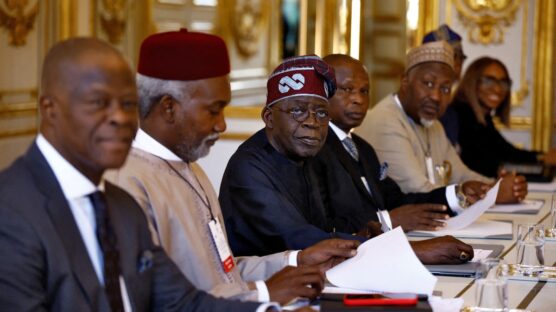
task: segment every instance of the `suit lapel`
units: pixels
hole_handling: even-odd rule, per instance
[[[339,160],[342,165],[348,172],[359,191],[365,194],[366,198],[370,201],[376,206],[377,204],[374,198],[374,194],[378,192],[377,188],[370,185],[369,186],[373,195],[371,196],[364,185],[361,179],[361,175],[358,168],[354,165],[354,161],[351,157],[349,153],[344,148],[342,143],[338,137],[333,130],[329,126],[329,131],[327,139],[333,151],[337,156]],[[360,158],[364,155],[360,155]]]
[[[97,309],[96,305],[101,291],[103,292],[86,248],[81,237],[81,235],[67,201],[53,172],[46,160],[35,143],[30,148],[25,158],[26,163],[32,174],[39,190],[41,191],[45,199],[47,212],[63,244],[73,272],[92,308]]]
[[[384,209],[384,200],[382,196],[382,192],[380,191],[379,187],[376,182],[377,172],[380,172],[380,168],[375,168],[371,168],[371,161],[367,161],[371,155],[367,155],[364,153],[362,148],[360,148],[360,154],[362,154],[360,158],[362,166],[367,178],[368,183],[373,195],[373,198],[378,205],[379,209]],[[354,142],[359,146],[362,146],[363,143],[368,144],[364,140],[355,134],[352,134]],[[377,159],[376,162],[380,167],[380,164]]]

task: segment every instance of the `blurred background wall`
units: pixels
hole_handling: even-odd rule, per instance
[[[505,136],[516,145],[543,150],[555,145],[554,127],[555,69],[555,2],[550,0],[251,0],[0,0],[0,168],[4,168],[26,149],[36,134],[39,119],[37,107],[41,61],[49,47],[61,40],[76,36],[94,36],[109,42],[119,49],[135,68],[140,43],[149,34],[182,28],[221,35],[226,40],[230,53],[232,68],[231,76],[233,100],[226,110],[228,129],[211,151],[210,155],[200,161],[217,189],[227,161],[238,145],[263,126],[259,116],[265,99],[266,77],[284,57],[312,53],[322,56],[332,53],[345,53],[362,60],[369,70],[371,78],[370,104],[397,90],[407,49],[419,44],[424,34],[446,22],[463,37],[464,50],[468,57],[466,65],[479,56],[488,55],[500,58],[509,68],[513,84],[511,125],[507,128],[501,127]]]

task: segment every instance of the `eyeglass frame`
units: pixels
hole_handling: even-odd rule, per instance
[[[277,111],[284,113],[288,113],[293,120],[299,123],[304,123],[313,113],[315,116],[315,120],[321,125],[327,125],[330,120],[329,112],[328,109],[320,108],[318,109],[326,112],[326,116],[320,118],[317,114],[322,111],[317,111],[308,107],[300,108],[302,107],[296,106],[292,107],[285,110],[275,106],[273,106],[268,109],[272,110]],[[305,110],[296,118],[294,111],[292,111],[296,109],[303,109]]]
[[[487,75],[484,75],[479,78],[479,84],[485,87],[486,88],[492,88],[495,84],[499,86],[502,89],[508,91],[511,89],[512,84],[512,80],[508,78],[502,79],[498,79],[495,77]]]

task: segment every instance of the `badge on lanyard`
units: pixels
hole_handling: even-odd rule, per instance
[[[435,184],[436,184],[435,179],[434,167],[432,157],[430,156],[426,156],[425,161],[426,161],[426,165],[427,175],[430,183]]]
[[[229,246],[226,240],[220,224],[216,219],[212,219],[208,224],[210,232],[218,252],[223,268],[226,273],[231,271],[235,265]]]

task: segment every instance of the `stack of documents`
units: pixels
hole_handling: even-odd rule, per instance
[[[537,214],[544,205],[544,200],[523,200],[522,202],[517,204],[513,204],[495,205],[488,209],[487,212],[492,213],[505,213],[528,214]]]

